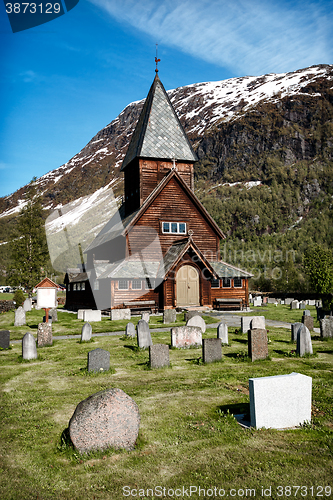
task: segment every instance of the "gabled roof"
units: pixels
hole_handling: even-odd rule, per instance
[[[125,209],[124,204],[119,210],[110,220],[85,251],[85,253],[130,231],[130,230],[153,202],[158,195],[173,177],[176,177],[179,182],[188,195],[213,228],[220,238],[225,238],[225,236],[214,220],[207,211],[196,196],[188,186],[181,176],[178,174],[177,169],[172,169],[161,181],[149,195],[139,209],[126,216],[125,215]]]
[[[161,262],[157,275],[158,278],[163,278],[167,275],[170,270],[176,266],[186,252],[190,249],[196,254],[201,261],[211,273],[214,276],[218,276],[210,262],[206,259],[197,246],[192,240],[191,237],[187,239],[181,240],[174,243],[169,249],[164,256]]]
[[[58,288],[59,286],[50,279],[47,277],[40,282],[36,285],[35,286],[34,288]]]
[[[170,100],[157,74],[155,78],[149,92],[134,132],[124,160],[121,168],[122,172],[130,162],[136,158],[172,159],[193,162],[198,161],[197,157],[193,150],[191,145],[175,112]]]

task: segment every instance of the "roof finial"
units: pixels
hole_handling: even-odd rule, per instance
[[[158,44],[156,44],[156,55],[155,59],[156,67],[155,72],[158,73],[158,62],[160,62],[160,59],[158,59]]]

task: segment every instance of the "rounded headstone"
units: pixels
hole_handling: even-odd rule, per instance
[[[297,340],[297,333],[299,329],[302,325],[302,323],[298,322],[291,324],[291,340],[292,342]]]
[[[30,332],[27,332],[24,336],[22,340],[22,355],[23,359],[29,360],[30,359],[37,359],[37,350],[35,338],[33,336]]]
[[[92,337],[92,327],[89,322],[87,322],[83,325],[81,333],[81,342],[86,341],[90,341]]]
[[[23,304],[23,308],[25,312],[27,312],[31,311],[32,307],[32,302],[30,298],[26,298]]]
[[[303,316],[311,316],[311,314],[309,310],[304,310],[303,312]]]
[[[136,332],[135,327],[135,325],[131,322],[129,322],[126,326],[125,335],[129,337],[135,337]]]
[[[228,327],[226,323],[222,322],[220,322],[217,327],[217,338],[220,338],[222,343],[224,344],[228,344]]]
[[[201,316],[197,315],[195,316],[194,316],[187,321],[186,326],[190,326],[197,327],[201,328],[203,334],[206,330],[206,326],[205,322]]]
[[[305,354],[313,354],[312,344],[311,339],[311,335],[309,329],[303,324],[302,324],[297,333],[297,344],[296,351],[299,356],[303,356]]]
[[[51,316],[52,322],[56,322],[58,321],[57,314],[57,308],[51,308],[49,312],[49,316],[50,318]]]
[[[135,445],[139,430],[140,418],[138,407],[132,398],[120,389],[116,388],[111,388],[106,390],[96,393],[79,403],[69,423],[69,432],[71,440],[75,448],[81,453],[87,453],[94,450],[104,450],[111,447],[116,449],[123,448],[127,450],[132,450]]]
[[[141,316],[141,319],[147,322],[148,324],[149,322],[150,316],[149,312],[143,312]]]
[[[136,329],[137,333],[137,337],[138,347],[141,348],[147,348],[151,345],[153,345],[150,332],[148,323],[145,320],[141,319],[138,323]]]
[[[24,326],[26,323],[26,315],[24,310],[22,306],[20,306],[15,312],[15,317],[14,326]]]
[[[259,316],[257,317],[253,317],[250,326],[251,329],[265,329],[265,317],[263,316]]]
[[[0,348],[4,349],[8,349],[10,346],[10,331],[8,330],[1,330],[0,333]]]

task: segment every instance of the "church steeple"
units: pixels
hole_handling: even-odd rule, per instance
[[[163,160],[169,160],[176,159],[177,161],[194,162],[198,160],[178,118],[174,110],[170,100],[156,71],[156,75],[147,97],[124,160],[122,166],[122,171],[126,168],[128,164],[136,158],[151,158]]]
[[[195,154],[176,113],[156,71],[155,77],[146,99],[121,168],[125,175],[125,209],[127,214],[140,207],[150,193],[170,170],[176,166],[178,171],[190,188],[194,190],[193,165],[198,160]]]

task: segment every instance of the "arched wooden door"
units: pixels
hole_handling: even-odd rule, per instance
[[[176,282],[177,306],[195,306],[200,305],[199,290],[199,274],[196,268],[190,265],[184,265],[178,270],[176,278]]]

